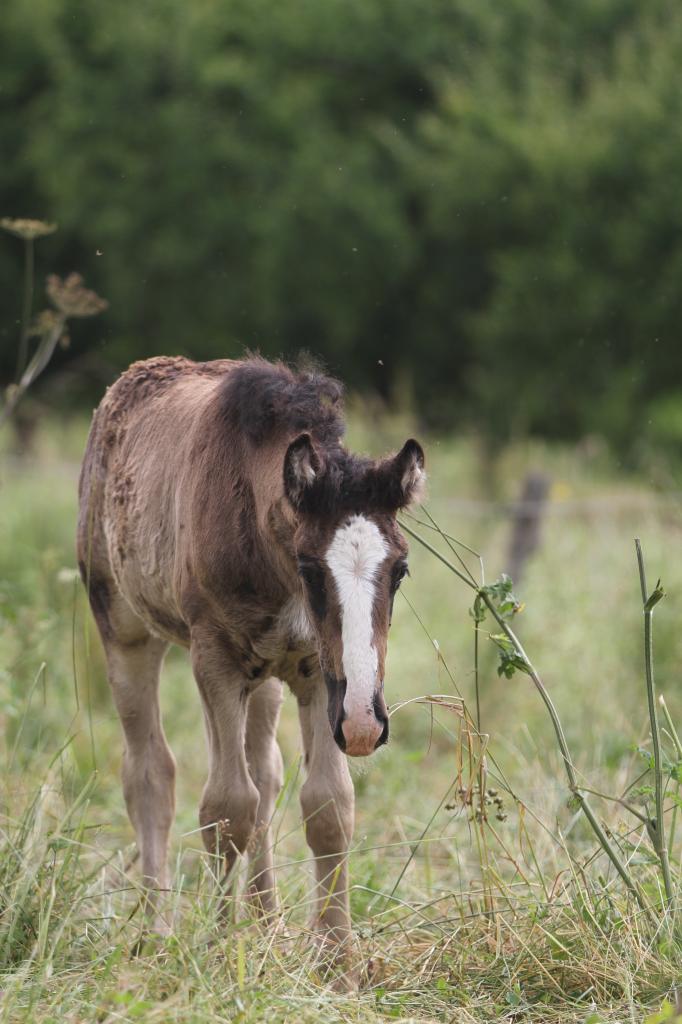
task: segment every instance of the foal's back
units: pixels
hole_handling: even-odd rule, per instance
[[[139,617],[166,639],[187,644],[187,627],[178,608],[178,592],[187,569],[187,546],[191,547],[190,532],[196,504],[201,507],[201,476],[211,475],[207,463],[211,447],[211,407],[219,387],[237,363],[227,360],[196,364],[186,359],[160,357],[133,364],[107,391],[94,416],[81,473],[79,489],[80,505],[77,545],[81,573],[89,589],[100,629],[114,627],[107,619],[115,594],[122,595]],[[229,457],[230,447],[221,445],[221,458]]]

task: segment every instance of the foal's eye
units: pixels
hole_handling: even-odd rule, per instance
[[[391,584],[393,591],[397,591],[402,581],[409,572],[408,566],[406,562],[399,562],[393,568],[392,573]]]
[[[305,585],[313,612],[320,619],[324,618],[326,613],[326,590],[324,569],[319,561],[301,556],[298,560],[298,572]]]
[[[322,567],[317,560],[306,556],[301,556],[298,560],[298,575],[307,582],[315,582],[320,579],[324,575]]]

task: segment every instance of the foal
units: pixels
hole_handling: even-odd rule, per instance
[[[407,546],[396,524],[396,511],[417,499],[423,479],[424,452],[410,439],[397,455],[377,462],[351,454],[342,445],[343,426],[340,383],[314,372],[300,372],[257,358],[194,363],[182,358],[155,358],[132,365],[107,392],[94,416],[80,478],[79,566],[105,650],[109,680],[126,739],[121,779],[128,812],[135,829],[154,927],[163,929],[156,894],[169,886],[167,850],[174,809],[175,762],[162,729],[158,698],[160,668],[169,642],[187,646],[204,708],[210,769],[198,813],[206,848],[223,856],[227,872],[239,854],[249,854],[251,889],[266,914],[275,907],[272,849],[268,829],[282,778],[282,758],[275,738],[284,680],[297,697],[306,768],[301,798],[307,841],[316,859],[315,926],[327,942],[344,946],[350,935],[346,856],[353,828],[354,794],[345,755],[368,756],[388,738],[388,715],[383,693],[385,656],[394,596],[407,569]]]

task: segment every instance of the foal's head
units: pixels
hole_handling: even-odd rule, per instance
[[[303,595],[319,646],[320,659],[328,690],[328,712],[333,735],[340,748],[350,755],[367,756],[388,739],[388,714],[383,694],[385,658],[394,597],[407,570],[407,544],[396,522],[397,511],[418,499],[424,483],[424,454],[418,442],[409,439],[398,454],[375,464],[338,449],[328,454],[317,449],[309,434],[301,434],[288,448],[284,465],[285,492],[299,515],[295,544]]]

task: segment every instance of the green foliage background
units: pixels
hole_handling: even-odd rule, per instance
[[[62,360],[86,371],[98,360],[112,374],[133,359],[163,352],[205,358],[240,354],[247,345],[272,355],[310,348],[351,385],[415,403],[424,420],[437,426],[482,426],[496,438],[528,432],[570,438],[600,431],[625,451],[646,437],[676,446],[682,441],[682,347],[680,343],[682,256],[682,100],[679,71],[682,7],[668,0],[574,0],[570,5],[541,0],[226,0],[119,0],[4,0],[0,38],[0,193],[4,216],[43,216],[60,224],[60,232],[39,245],[39,271],[78,269],[112,305],[105,318],[81,325]],[[14,367],[21,266],[15,239],[0,244],[0,373],[9,381]]]

